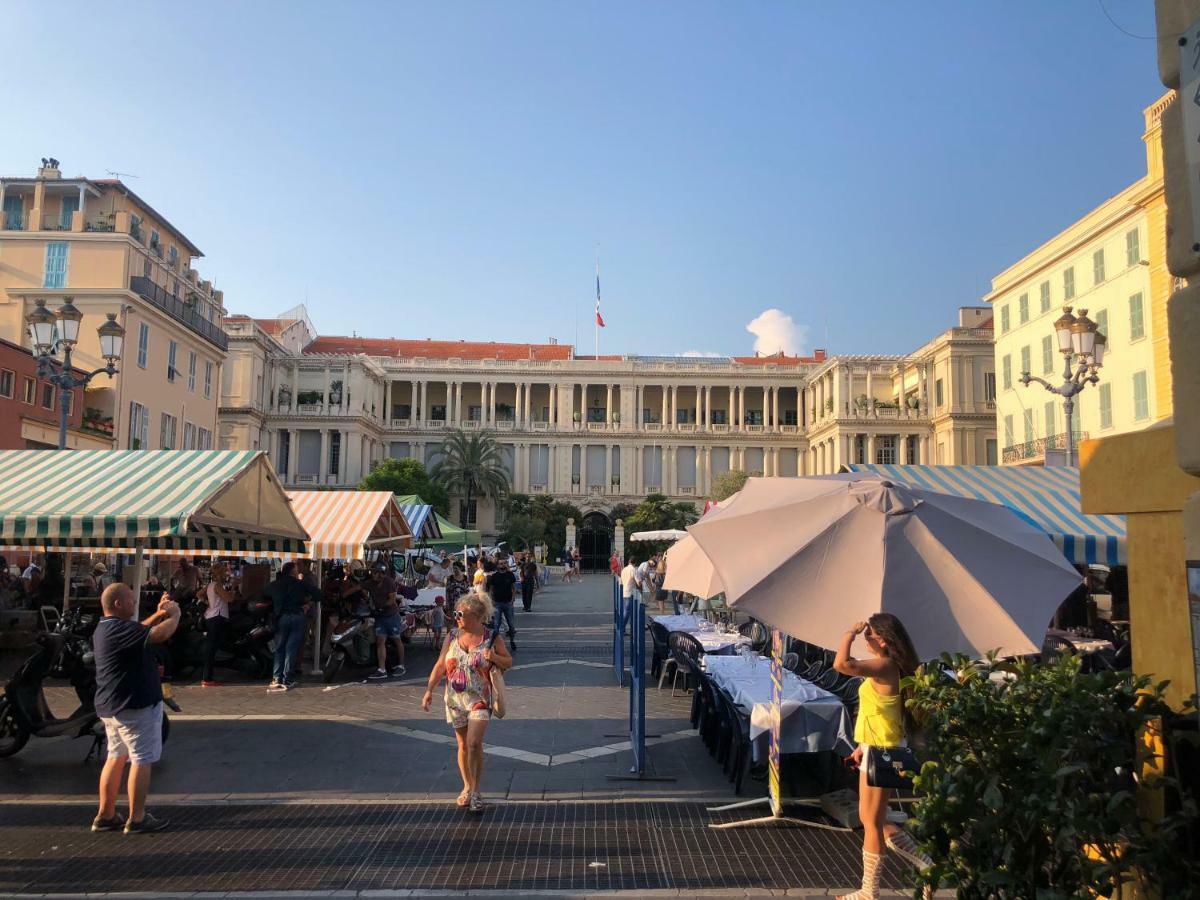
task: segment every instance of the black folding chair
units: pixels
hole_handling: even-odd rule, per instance
[[[668,642],[669,630],[658,622],[651,621],[649,625],[653,647],[653,651],[650,674],[652,678],[659,677],[658,687],[661,689],[663,679],[666,674],[666,665],[674,665],[670,657],[670,650]]]
[[[691,690],[695,685],[695,674],[700,666],[699,661],[704,655],[704,649],[697,639],[687,632],[675,631],[668,634],[668,642],[671,658],[675,664],[675,670],[672,679],[672,698],[675,694],[676,686],[679,675],[685,675],[685,690]]]
[[[756,621],[752,621],[743,624],[738,629],[740,634],[750,640],[752,649],[757,653],[761,653],[767,645],[770,639],[770,636],[766,628],[760,623]]]

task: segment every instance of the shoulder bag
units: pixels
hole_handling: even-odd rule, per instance
[[[868,785],[881,788],[901,789],[912,788],[912,778],[918,773],[920,768],[913,750],[905,746],[887,747],[868,746],[867,756],[865,761],[867,781]]]
[[[488,669],[492,689],[491,696],[491,715],[497,719],[503,719],[506,713],[506,687],[503,672],[493,662]],[[498,632],[495,632],[488,644],[488,650],[492,649]]]

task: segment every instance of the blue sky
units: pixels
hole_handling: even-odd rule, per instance
[[[206,251],[199,269],[223,288],[230,311],[265,316],[306,300],[320,331],[388,337],[573,341],[591,353],[595,255],[599,246],[605,319],[602,353],[753,352],[746,324],[777,307],[769,330],[794,324],[791,340],[844,353],[908,352],[952,322],[957,306],[978,303],[992,275],[1144,173],[1141,110],[1159,96],[1153,41],[1130,38],[1110,24],[1097,0],[896,3],[772,2],[254,3],[47,5],[23,1],[7,3],[0,172],[31,175],[40,156],[56,156],[67,174],[134,173],[128,183]],[[1150,0],[1103,0],[1114,19],[1132,33],[1154,33]]]

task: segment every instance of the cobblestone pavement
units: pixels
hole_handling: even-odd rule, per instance
[[[518,612],[516,664],[509,674],[509,714],[489,727],[484,789],[492,805],[482,818],[468,818],[450,803],[461,787],[453,752],[454,739],[436,702],[430,714],[418,705],[436,651],[418,641],[409,647],[408,676],[383,683],[348,681],[326,687],[315,677],[287,694],[268,694],[262,684],[232,683],[212,690],[186,685],[175,691],[180,704],[162,762],[154,768],[151,807],[173,819],[170,832],[141,839],[91,834],[83,827],[91,817],[99,764],[84,763],[87,741],[35,740],[0,767],[0,893],[92,891],[393,891],[678,891],[823,889],[851,885],[859,868],[857,835],[786,826],[717,832],[705,826],[734,814],[709,814],[702,803],[739,800],[688,724],[690,697],[648,689],[648,772],[674,781],[610,781],[629,770],[628,693],[617,686],[610,662],[611,626],[609,580],[595,575],[580,585],[553,585],[538,594],[532,613]],[[70,691],[52,688],[51,705],[68,707]],[[750,781],[748,796],[765,792],[764,784]],[[888,883],[899,888],[899,871],[888,871]]]

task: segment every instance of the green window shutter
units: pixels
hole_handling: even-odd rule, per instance
[[[1149,408],[1148,397],[1147,376],[1145,370],[1134,373],[1132,380],[1133,384],[1133,396],[1134,420],[1141,421],[1149,418]]]
[[[1042,342],[1042,363],[1043,373],[1052,373],[1054,365],[1054,335],[1048,335],[1043,337]]]
[[[1144,336],[1143,294],[1140,292],[1133,295],[1129,298],[1130,332],[1130,340],[1136,340]]]
[[[1104,383],[1099,386],[1099,419],[1101,429],[1106,429],[1112,427],[1111,383]]]

